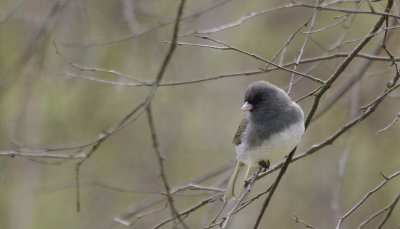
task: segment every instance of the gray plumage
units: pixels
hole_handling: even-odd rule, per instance
[[[277,87],[264,81],[259,81],[252,84],[246,89],[244,101],[253,105],[253,109],[251,110],[251,114],[246,116],[241,122],[237,131],[234,137],[234,144],[238,145],[242,142],[241,138],[246,138],[249,148],[255,147],[259,146],[273,134],[283,130],[302,119],[302,111],[296,106],[291,105],[292,101],[284,91]],[[246,129],[249,122],[252,128]]]
[[[233,142],[236,146],[237,154],[237,164],[228,185],[224,200],[226,200],[232,197],[238,197],[242,192],[245,181],[252,168],[257,166],[263,161],[268,161],[271,154],[283,154],[282,158],[292,149],[297,145],[304,130],[304,117],[302,109],[295,103],[290,98],[284,91],[272,84],[263,81],[259,81],[250,85],[245,91],[244,102],[250,106],[246,115],[241,122],[237,131],[234,136]],[[242,176],[238,177],[239,172],[242,167],[245,167],[245,171]],[[235,185],[237,187],[235,192]]]

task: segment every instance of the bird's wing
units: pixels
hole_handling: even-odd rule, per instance
[[[248,119],[247,118],[243,118],[234,136],[233,141],[234,144],[237,145],[241,144],[242,140],[242,136],[246,128],[248,121]]]

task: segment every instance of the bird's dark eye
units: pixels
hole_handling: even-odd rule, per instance
[[[258,102],[256,103],[261,102],[263,101],[263,97],[261,96],[259,96],[255,98],[255,102]]]

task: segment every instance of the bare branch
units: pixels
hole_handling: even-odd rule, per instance
[[[289,4],[288,3],[287,8],[297,7],[314,8],[321,10],[332,11],[337,12],[341,12],[355,14],[364,14],[377,15],[381,16],[386,17],[400,18],[400,16],[395,15],[388,13],[391,11],[377,12],[372,11],[354,10],[350,10],[339,8],[335,8],[325,7],[324,5],[318,6],[311,5],[302,3],[299,3],[295,1],[294,2],[293,4]]]
[[[397,195],[390,204],[386,207],[380,210],[374,214],[364,221],[359,225],[358,229],[360,229],[364,228],[364,226],[377,217],[383,213],[383,212],[388,211],[386,215],[382,221],[381,221],[377,227],[377,229],[380,229],[385,224],[387,220],[390,216],[393,210],[400,198],[400,193],[397,194]]]
[[[261,171],[261,168],[259,168],[254,174],[249,183],[247,183],[247,186],[245,190],[241,196],[236,202],[234,206],[224,218],[223,217],[221,224],[220,222],[221,228],[226,228],[233,214],[237,212],[238,211],[236,211],[244,199],[250,192],[252,186],[256,179],[258,175]]]
[[[317,228],[313,226],[303,220],[299,219],[297,216],[296,214],[293,218],[290,218],[297,223],[299,223],[303,225],[304,225],[305,228],[310,228],[315,229]]]
[[[226,78],[246,76],[261,74],[278,70],[281,69],[278,67],[271,67],[269,68],[250,71],[222,74],[216,76],[212,76],[199,79],[176,82],[165,82],[159,83],[159,86],[176,86],[190,84],[195,84],[197,83]],[[67,72],[63,74],[69,77],[75,77],[83,79],[88,80],[109,84],[120,86],[131,86],[135,87],[144,86],[152,86],[152,84],[148,82],[140,83],[132,83],[100,79],[96,77]],[[305,64],[337,58],[343,57],[347,57],[350,53],[337,53],[328,55],[303,59],[297,64]],[[390,57],[374,56],[376,55],[364,54],[361,53],[356,56],[362,58],[369,60],[380,61],[391,61]],[[200,44],[185,43],[179,42],[176,44],[181,45],[194,46],[227,50],[231,48],[212,46]],[[127,75],[114,70],[102,69],[103,72],[107,72],[113,74],[112,72],[115,71],[116,75],[123,74],[125,78],[134,78],[131,76]],[[291,62],[280,65],[282,67],[288,67],[292,66],[296,64],[296,62]],[[400,57],[395,57],[396,62],[400,60]],[[97,68],[91,67],[86,67],[91,69],[95,69]],[[342,93],[338,94],[342,96]],[[75,65],[79,65],[74,63],[73,63]]]
[[[357,54],[368,42],[372,38],[366,37],[363,41],[359,43],[353,51],[342,63],[333,74],[329,78],[324,84],[321,90],[315,98],[313,106],[309,114],[305,123],[306,130],[307,129],[318,106],[321,96],[329,89],[331,85],[339,76],[345,69],[351,61]],[[386,96],[388,92],[389,93],[398,87],[398,85],[388,90],[381,96],[375,100],[371,106],[369,106],[367,111],[358,118],[343,127],[334,135],[326,140],[318,146],[312,147],[309,152],[311,153],[331,143],[338,137],[357,123],[361,121],[370,115],[383,100]],[[257,228],[265,211],[268,206],[273,194],[288,166],[296,150],[296,148],[290,152],[276,180],[271,189],[267,198],[264,203],[258,218],[253,228]],[[369,34],[374,33],[381,27],[383,23],[387,18],[387,16],[383,16],[382,15]],[[386,7],[385,12],[389,12],[393,4],[393,0],[389,0]],[[318,0],[316,4],[318,7]]]
[[[148,119],[151,135],[152,142],[153,144],[153,148],[156,153],[161,176],[166,193],[167,199],[171,210],[171,214],[173,218],[174,223],[174,227],[177,228],[177,223],[175,219],[176,218],[178,219],[180,223],[185,227],[183,228],[188,228],[188,227],[178,213],[174,204],[174,203],[167,178],[164,166],[164,159],[159,149],[159,145],[158,140],[155,129],[154,122],[152,116],[151,106],[150,103],[147,107],[146,111]]]
[[[309,75],[299,72],[280,66],[279,65],[272,62],[254,54],[249,53],[245,51],[231,46],[227,44],[208,37],[204,37],[196,36],[197,37],[215,42],[223,45],[233,50],[244,54],[266,63],[274,66],[280,69],[302,76],[318,83],[323,84],[324,82],[323,80],[316,78],[310,75]]]
[[[314,10],[312,15],[311,24],[309,30],[303,43],[301,47],[295,64],[293,70],[296,71],[298,65],[302,57],[306,46],[310,37],[311,31],[313,30],[315,22],[316,16],[316,10]],[[293,84],[293,83],[295,76],[293,72],[291,75],[291,77],[287,91],[288,94],[290,94]]]
[[[88,71],[99,72],[108,73],[132,80],[136,82],[150,86],[152,85],[151,82],[146,82],[133,77],[123,73],[117,71],[112,69],[104,69],[95,67],[91,67],[85,66],[78,64],[72,62],[62,55],[58,48],[58,47],[55,41],[52,42],[55,48],[56,52],[57,55],[61,57],[64,61],[73,67],[79,69],[83,71]]]
[[[13,14],[22,4],[24,1],[25,0],[21,0],[17,1],[17,3],[6,13],[4,14],[6,15],[2,15],[2,17],[0,19],[0,26],[3,22],[4,24]]]
[[[378,131],[377,130],[377,134],[381,133],[389,129],[400,117],[400,111],[395,117],[387,126],[382,129]]]
[[[60,159],[82,159],[86,158],[86,155],[82,154],[78,154],[72,155],[65,154],[53,153],[45,151],[39,152],[22,152],[15,150],[9,150],[7,151],[0,151],[0,156],[20,157],[33,158],[41,158]]]
[[[366,194],[364,196],[358,203],[345,214],[339,218],[336,228],[337,229],[339,229],[343,221],[348,217],[357,209],[373,194],[383,187],[389,181],[396,177],[400,175],[400,171],[398,171],[389,176],[384,176],[385,178],[381,183],[371,190]]]
[[[90,150],[86,155],[87,157],[76,164],[75,174],[76,185],[77,207],[77,211],[80,212],[79,183],[79,175],[80,169],[82,165],[98,148],[108,137],[119,130],[138,118],[144,111],[150,103],[156,92],[158,88],[158,85],[161,81],[164,75],[164,73],[167,67],[176,48],[176,44],[179,30],[179,23],[182,17],[185,0],[181,0],[179,4],[177,15],[175,21],[174,29],[172,38],[172,42],[164,59],[162,63],[158,73],[150,91],[144,101],[140,104],[134,108],[124,117],[107,131],[104,131],[98,141],[94,143]]]
[[[71,46],[78,46],[87,48],[104,45],[107,45],[134,39],[167,26],[176,23],[176,19],[170,19],[163,22],[156,23],[134,34],[130,33],[125,35],[122,35],[112,38],[105,39],[97,41],[92,41],[80,43],[70,43],[66,45]],[[201,15],[219,7],[233,0],[224,0],[217,3],[207,6],[181,17],[179,22],[193,18],[201,16]]]
[[[224,194],[223,193],[219,193],[221,194],[214,195],[208,198],[202,200],[197,204],[187,209],[180,213],[179,214],[181,217],[185,217],[189,215],[191,213],[195,211],[199,208],[205,205],[213,202],[222,198]],[[162,221],[158,224],[151,228],[156,229],[161,227],[164,225],[169,222],[173,220],[173,218],[171,217]]]

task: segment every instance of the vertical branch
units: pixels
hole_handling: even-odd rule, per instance
[[[354,58],[365,45],[372,39],[371,35],[376,33],[388,17],[387,13],[389,13],[391,8],[393,4],[393,0],[388,0],[387,7],[386,5],[385,12],[386,14],[382,15],[372,29],[345,59],[342,63],[324,84],[320,91],[316,95],[314,103],[308,116],[305,122],[305,128],[307,129],[318,107],[321,98],[331,86],[333,83],[347,67]],[[288,156],[266,199],[257,218],[253,229],[258,228],[262,218],[277,187],[280,181],[287,169],[292,159],[297,147],[291,151]],[[320,2],[317,0],[317,4]]]
[[[296,146],[289,154],[278,176],[273,184],[267,197],[264,202],[260,212],[253,227],[253,229],[257,229],[266,210],[272,197],[272,196],[276,189],[281,179],[286,171],[291,160],[297,148]],[[312,19],[312,23],[314,23],[317,11],[315,8],[313,14]],[[304,47],[305,46],[310,35],[310,33],[309,33],[304,43],[303,44]],[[290,92],[291,84],[292,82],[292,78],[289,86],[288,93]],[[320,0],[316,0],[316,6],[318,6],[320,2]],[[297,61],[298,63],[301,57],[301,54],[300,53]],[[310,30],[311,32],[312,30],[312,24]],[[302,46],[302,50],[305,48],[303,47]],[[292,77],[293,79],[293,74]]]
[[[76,164],[76,172],[75,177],[76,185],[77,211],[79,212],[80,208],[79,191],[79,174],[80,168],[83,164],[100,146],[107,138],[120,129],[124,127],[141,115],[146,109],[149,105],[154,96],[163,77],[167,67],[176,48],[177,44],[178,35],[180,22],[182,17],[185,0],[181,0],[178,9],[177,15],[175,20],[174,27],[171,44],[158,72],[156,78],[153,83],[150,91],[144,101],[135,107],[124,117],[114,125],[107,130],[102,132],[99,136],[90,150],[86,155],[86,157]]]
[[[302,57],[306,46],[311,35],[311,31],[313,30],[316,17],[316,13],[317,11],[318,10],[314,9],[309,30],[303,43],[298,56],[295,64],[293,68],[294,71],[296,71],[298,65]],[[289,95],[291,92],[291,91],[295,77],[294,73],[292,73],[287,92]],[[318,7],[320,0],[317,0],[316,6],[317,5]]]
[[[149,104],[146,109],[151,135],[152,142],[154,150],[156,153],[158,161],[160,171],[160,175],[162,179],[165,191],[166,191],[166,195],[170,208],[174,224],[174,228],[177,228],[177,224],[176,220],[177,218],[181,224],[185,227],[183,228],[188,228],[177,211],[172,197],[170,187],[167,178],[164,165],[164,159],[159,149],[159,145],[155,129],[154,124],[151,108],[151,105]]]

